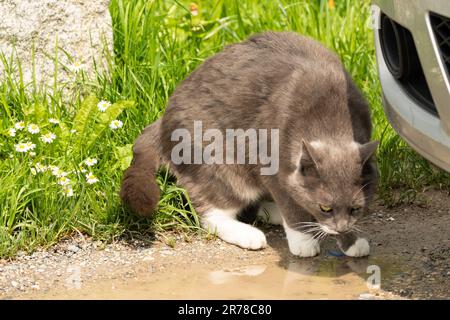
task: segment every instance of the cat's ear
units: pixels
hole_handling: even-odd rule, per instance
[[[372,141],[360,146],[359,148],[360,156],[362,164],[366,163],[372,156],[375,152],[379,144],[379,141],[375,140],[376,141]]]
[[[302,146],[299,164],[299,169],[300,173],[304,176],[318,176],[318,169],[317,156],[314,149],[307,141],[303,140],[302,141]]]

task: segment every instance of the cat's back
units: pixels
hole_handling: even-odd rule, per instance
[[[194,116],[198,118],[209,117],[235,121],[234,112],[237,107],[240,112],[235,115],[240,121],[245,121],[245,109],[252,113],[254,119],[254,112],[263,105],[292,78],[293,73],[300,70],[305,82],[315,81],[316,76],[312,74],[311,70],[341,70],[342,66],[338,57],[316,40],[291,32],[267,32],[254,35],[245,41],[227,46],[223,50],[212,57],[207,59],[188,76],[185,80],[180,83],[170,98],[166,111],[166,118],[173,117],[178,117],[180,112],[189,111],[182,115],[187,120]],[[228,112],[225,118],[223,114],[224,110]]]

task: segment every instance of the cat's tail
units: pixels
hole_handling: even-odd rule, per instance
[[[130,167],[125,171],[123,176],[120,194],[123,204],[130,208],[136,214],[143,217],[150,217],[156,209],[160,196],[159,188],[156,182],[156,173],[161,163],[161,154],[159,150],[160,140],[160,120],[157,121],[145,128],[143,132],[137,139],[133,147],[133,160]]]

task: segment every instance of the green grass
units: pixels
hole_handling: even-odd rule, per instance
[[[378,158],[381,177],[379,195],[389,206],[404,201],[411,201],[416,193],[427,187],[450,188],[448,175],[436,169],[410,149],[395,133],[388,124],[382,109],[380,85],[377,76],[372,31],[369,26],[369,1],[336,0],[334,9],[329,8],[327,1],[225,0],[199,2],[199,15],[191,16],[189,1],[112,0],[110,7],[114,30],[114,52],[104,54],[110,71],[97,67],[92,77],[79,71],[71,84],[61,85],[57,78],[46,88],[35,83],[24,84],[21,78],[11,75],[21,73],[20,61],[1,55],[1,62],[6,68],[0,79],[0,257],[12,256],[19,250],[32,250],[38,246],[47,246],[74,232],[86,233],[98,239],[110,240],[123,234],[148,234],[170,229],[199,231],[198,218],[189,203],[187,193],[175,185],[173,179],[166,171],[162,171],[158,179],[162,192],[158,213],[153,221],[133,217],[121,207],[118,195],[122,173],[131,159],[131,144],[145,126],[162,115],[168,98],[178,83],[206,58],[221,50],[225,45],[242,40],[253,33],[269,30],[291,30],[314,37],[339,54],[343,62],[369,101],[372,109],[374,126],[374,137],[381,140]],[[36,162],[57,166],[70,173],[74,195],[67,197],[55,176],[48,172],[31,173]],[[40,125],[41,133],[54,132],[57,137],[52,144],[45,144],[34,135],[18,130],[15,137],[8,136],[8,129],[21,120]],[[89,157],[98,158],[98,163],[90,169],[99,181],[93,184],[86,183],[83,161]],[[13,146],[20,141],[32,141],[36,144],[35,155],[17,153]],[[106,113],[98,112],[96,105],[100,99],[114,103]],[[113,131],[107,126],[114,118],[123,121],[123,127]],[[59,118],[60,125],[49,124],[48,118]],[[63,48],[58,48],[59,54],[64,54]]]

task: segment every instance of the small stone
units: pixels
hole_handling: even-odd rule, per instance
[[[19,283],[15,281],[11,281],[11,285],[15,288],[17,288],[19,285]]]
[[[375,300],[375,296],[373,294],[367,293],[363,293],[359,295],[359,300]]]
[[[389,221],[393,221],[396,220],[392,217],[389,217],[385,220]]]
[[[71,252],[76,253],[80,250],[80,248],[74,245],[69,245],[67,249],[67,250]]]

